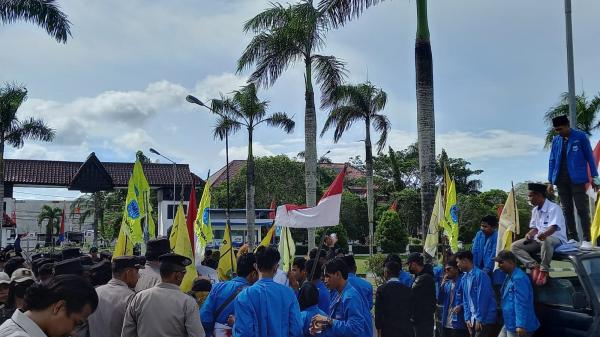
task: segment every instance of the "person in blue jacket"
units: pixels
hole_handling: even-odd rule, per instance
[[[502,287],[501,305],[504,324],[500,333],[499,337],[524,337],[531,336],[540,326],[534,311],[534,299],[532,285],[528,277],[522,270],[517,267],[517,260],[515,255],[511,252],[506,250],[500,252],[495,259],[499,264],[499,268],[503,270],[507,275],[506,279]]]
[[[467,337],[468,333],[464,318],[462,311],[462,294],[461,289],[463,276],[458,267],[455,257],[450,256],[445,265],[445,273],[440,286],[438,299],[438,303],[442,306],[441,323],[444,337]]]
[[[255,257],[253,253],[247,253],[239,256],[237,260],[237,276],[231,280],[226,282],[221,282],[214,285],[204,303],[200,309],[200,316],[203,327],[207,337],[226,334],[227,332],[231,333],[231,317],[234,313],[234,301],[236,297],[242,290],[251,285],[258,279],[258,273],[255,269],[254,265],[256,261]],[[215,334],[215,330],[222,332]]]
[[[325,283],[329,289],[337,291],[337,295],[333,298],[328,312],[328,316],[320,315],[313,316],[311,327],[311,334],[316,334],[325,331],[327,336],[338,337],[373,337],[373,330],[372,317],[367,304],[363,297],[347,282],[349,272],[348,267],[341,257],[329,261],[325,266]]]
[[[310,282],[316,286],[318,290],[319,294],[319,298],[318,305],[321,310],[328,313],[330,302],[330,291],[325,285],[321,279],[322,273],[322,264],[317,260],[312,259],[306,262],[305,266],[307,273],[307,278],[310,278],[314,267],[314,273]],[[314,266],[315,260],[317,264],[315,268]]]
[[[353,255],[347,255],[342,258],[349,268],[348,281],[363,297],[368,305],[369,310],[371,310],[373,306],[373,288],[372,284],[364,279],[359,277],[356,275],[357,267],[355,259]]]
[[[302,331],[304,337],[311,337],[310,330],[313,316],[314,317],[317,315],[325,316],[327,314],[318,307],[319,297],[319,292],[316,286],[309,282],[305,282],[301,287],[299,291],[298,298],[300,308],[301,312],[301,316],[303,323]]]
[[[588,170],[592,178],[592,185],[596,191],[600,182],[591,146],[586,133],[571,127],[567,116],[559,116],[552,119],[554,129],[557,134],[553,139],[549,159],[549,168],[548,179],[550,183],[557,186],[564,215],[567,223],[569,239],[578,239],[574,213],[573,200],[578,213],[583,231],[581,249],[592,249],[590,229],[591,224],[589,206],[589,199],[586,193],[586,184],[589,183]]]
[[[246,288],[236,297],[234,306],[235,316],[235,322],[233,328],[233,335],[237,337],[254,337],[258,336],[281,337],[302,337],[302,323],[298,301],[295,294],[291,288],[274,282],[273,277],[277,271],[280,257],[279,253],[275,248],[260,246],[255,253],[257,266],[260,278],[256,283]]]
[[[469,251],[461,251],[456,254],[457,265],[464,274],[461,285],[462,297],[462,307],[466,324],[472,337],[493,337],[493,326],[496,321],[496,300],[491,281],[488,275],[480,269],[473,265],[473,254]]]
[[[403,270],[401,270],[398,277],[398,282],[405,285],[410,288],[412,288],[412,283],[413,285],[414,280],[413,276],[408,272]],[[393,254],[388,254],[384,262],[384,265],[388,263],[389,262],[395,262],[399,264],[401,266],[403,266],[402,261],[399,255],[395,254],[391,253]]]
[[[494,259],[496,252],[498,234],[497,230],[498,226],[498,218],[493,215],[487,215],[481,219],[480,225],[480,229],[476,234],[472,244],[473,264],[480,269],[489,275],[494,285],[500,286],[504,280],[506,275],[498,269],[494,271],[495,264]]]

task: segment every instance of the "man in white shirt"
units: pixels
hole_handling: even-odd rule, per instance
[[[567,242],[566,229],[565,221],[562,210],[558,205],[550,201],[546,197],[546,184],[529,183],[528,186],[528,199],[534,207],[532,213],[530,224],[530,230],[523,239],[517,241],[512,244],[511,250],[526,267],[532,269],[532,282],[540,286],[546,283],[553,254],[556,247]],[[541,262],[539,265],[531,255],[540,252],[541,258]]]

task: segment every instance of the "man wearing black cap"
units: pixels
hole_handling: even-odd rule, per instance
[[[122,337],[142,336],[147,337],[176,337],[180,336],[197,337],[205,336],[200,319],[198,306],[193,298],[182,292],[179,288],[186,272],[186,267],[192,263],[191,259],[177,254],[169,253],[159,257],[160,267],[161,283],[149,289],[144,290],[134,296],[127,308],[121,334]]]
[[[586,134],[578,129],[571,128],[567,116],[559,116],[552,119],[554,129],[558,135],[553,138],[549,160],[549,168],[548,179],[550,183],[557,186],[565,218],[568,226],[570,238],[577,239],[577,234],[573,203],[575,203],[581,222],[583,234],[581,249],[591,249],[593,245],[590,241],[590,224],[589,201],[586,191],[586,184],[590,182],[588,176],[588,168],[592,178],[591,184],[597,190],[600,182],[591,146]]]
[[[434,332],[434,315],[436,308],[436,296],[435,281],[433,278],[432,272],[428,272],[425,267],[423,255],[415,252],[408,255],[407,263],[409,270],[416,277],[412,286],[411,303],[413,307],[412,318],[414,326],[415,337],[432,337]]]
[[[89,337],[119,337],[121,334],[125,312],[129,303],[135,294],[133,290],[139,278],[139,269],[143,267],[140,263],[140,258],[133,256],[121,256],[115,258],[112,263],[112,279],[105,285],[95,288],[99,299],[97,310],[88,318],[89,326]]]
[[[54,264],[54,276],[71,274],[74,275],[83,276],[84,272],[84,269],[81,263],[79,258],[73,258],[58,262]]]
[[[164,238],[155,239],[149,240],[147,244],[147,250],[145,255],[146,259],[146,264],[144,269],[140,270],[140,278],[134,290],[138,292],[152,287],[161,282],[161,278],[159,268],[160,264],[159,261],[159,257],[170,252],[171,250],[169,240]]]
[[[543,285],[546,283],[551,260],[555,249],[559,245],[567,242],[566,229],[565,222],[562,211],[558,205],[546,199],[546,184],[531,183],[527,185],[529,190],[528,195],[529,202],[534,206],[531,217],[530,226],[530,231],[526,234],[524,238],[514,242],[511,247],[511,250],[524,265],[532,270],[532,281],[537,285]],[[541,252],[541,262],[539,265],[532,255]]]

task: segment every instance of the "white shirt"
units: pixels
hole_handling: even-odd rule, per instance
[[[5,321],[0,327],[0,336],[5,337],[47,337],[47,335],[41,330],[39,326],[22,312],[16,309],[11,318]]]
[[[536,228],[538,232],[535,237],[536,240],[538,235],[548,230],[551,226],[555,225],[559,227],[559,228],[552,236],[559,239],[563,243],[567,242],[565,219],[561,207],[547,199],[541,208],[535,207],[533,209],[529,228]]]
[[[289,281],[287,277],[287,275],[283,270],[279,269],[277,269],[276,273],[273,278],[273,281],[282,285],[289,286]]]

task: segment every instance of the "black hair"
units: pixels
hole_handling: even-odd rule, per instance
[[[322,274],[323,268],[322,264],[317,260],[312,259],[307,261],[305,265],[305,269],[307,273],[307,278],[310,278],[310,274],[312,273],[314,266],[315,262],[316,263],[316,267],[315,272],[311,280],[310,281],[316,280],[320,279]]]
[[[402,260],[400,256],[396,254],[388,254],[384,261],[384,265],[389,262],[395,262],[402,266]]]
[[[38,311],[44,310],[53,304],[64,299],[66,305],[67,314],[81,311],[86,305],[90,305],[93,313],[98,305],[98,297],[94,288],[87,280],[82,277],[74,275],[60,275],[53,278],[46,284],[42,284],[38,283],[31,286],[27,291],[25,297],[25,305],[27,310]]]
[[[316,256],[318,249],[319,248],[313,248],[309,253],[309,259],[314,259]],[[326,258],[327,256],[327,254],[325,250],[321,249],[319,253],[319,258],[322,258],[320,257]]]
[[[278,263],[280,259],[280,255],[278,251],[271,247],[259,246],[255,253],[256,259],[256,263],[259,271],[268,271],[272,270],[274,266]]]
[[[481,223],[485,223],[494,228],[498,226],[498,219],[496,216],[492,215],[486,215],[481,219]]]
[[[319,292],[316,286],[309,282],[305,282],[301,287],[298,294],[298,300],[301,312],[307,308],[318,304],[319,300]]]
[[[355,259],[353,255],[347,255],[343,257],[342,258],[344,262],[345,262],[348,267],[350,272],[355,272],[357,268]]]
[[[399,276],[402,269],[401,265],[394,261],[386,262],[384,267],[388,270],[388,274],[392,277],[397,277]]]
[[[247,253],[240,255],[237,259],[237,276],[242,277],[246,277],[251,274],[251,272],[255,270],[254,265],[256,262],[256,258],[254,254],[252,253]]]
[[[53,263],[48,263],[44,264],[38,268],[38,272],[37,276],[39,277],[46,276],[51,276],[53,273]]]
[[[8,308],[15,309],[16,299],[19,298],[24,298],[26,293],[27,289],[32,286],[35,282],[34,280],[26,280],[22,282],[11,282],[9,288],[9,292],[6,306]]]
[[[324,270],[326,274],[334,274],[339,271],[341,274],[343,279],[345,280],[348,278],[349,270],[348,266],[342,258],[334,258],[326,263],[324,269]]]
[[[165,278],[176,272],[181,271],[183,267],[174,263],[163,261],[161,261],[159,269],[161,278]]]
[[[11,257],[6,263],[4,267],[4,272],[10,277],[14,271],[20,268],[24,268],[25,259],[21,257]]]
[[[456,259],[461,259],[459,260],[467,259],[472,262],[473,260],[473,255],[471,251],[465,250],[467,251],[460,251],[455,254]]]
[[[292,265],[293,266],[295,266],[302,271],[303,270],[305,270],[306,264],[306,259],[303,257],[296,257],[293,262]]]

